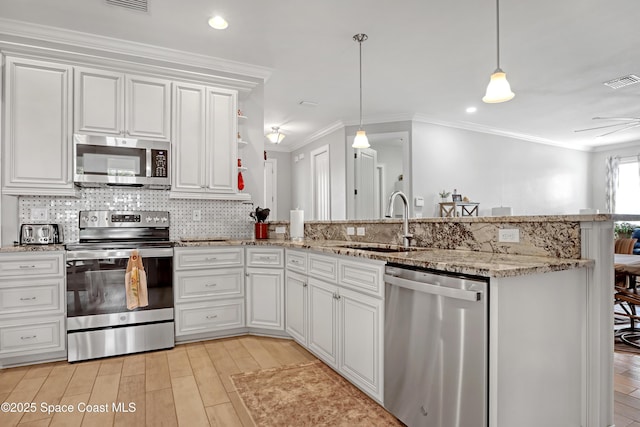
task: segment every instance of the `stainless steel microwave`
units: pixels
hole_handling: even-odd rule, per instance
[[[73,143],[73,153],[74,181],[77,186],[88,187],[119,186],[130,186],[145,187],[153,189],[170,189],[170,142],[106,136],[98,136],[79,134],[74,134]]]

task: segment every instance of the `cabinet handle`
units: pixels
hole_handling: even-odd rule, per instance
[[[19,269],[32,269],[37,267],[34,265],[21,265],[20,264]]]
[[[245,273],[246,278],[247,277],[250,277],[250,273]]]
[[[214,284],[205,284],[205,287],[216,287],[217,285],[217,283],[212,283]]]
[[[28,301],[35,300],[38,298],[34,296],[31,297],[22,297],[21,296],[20,301]]]
[[[37,338],[37,336],[35,335],[31,336],[21,336],[20,339],[23,340],[29,340]]]
[[[291,260],[289,261],[293,264],[298,264],[299,266],[300,262],[299,261],[294,259],[295,260]]]
[[[205,258],[205,261],[216,261],[217,259],[217,257],[209,257]]]
[[[207,315],[206,318],[209,319],[213,319],[217,318],[217,315]]]
[[[307,283],[303,283],[303,287],[305,288],[309,286],[308,285]]]

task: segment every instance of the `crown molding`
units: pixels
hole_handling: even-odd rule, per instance
[[[266,67],[243,63],[205,55],[185,52],[177,50],[119,39],[74,31],[31,23],[0,18],[0,35],[23,37],[48,42],[63,44],[78,48],[94,49],[117,54],[132,55],[153,60],[179,64],[256,78],[265,81],[271,76],[273,69]]]
[[[290,152],[297,150],[315,141],[320,139],[325,136],[345,127],[345,123],[341,121],[337,121],[319,130],[312,134],[308,137],[301,141],[288,146]]]
[[[631,148],[640,148],[640,141],[636,140],[636,141],[625,142],[621,143],[617,143],[604,145],[600,145],[592,148],[592,152],[604,152],[624,149]]]
[[[557,141],[517,132],[507,131],[469,122],[449,122],[441,120],[428,116],[420,114],[415,114],[412,120],[418,122],[437,125],[459,129],[506,137],[531,142],[579,151],[584,151],[588,152],[593,151],[593,147],[571,145]]]

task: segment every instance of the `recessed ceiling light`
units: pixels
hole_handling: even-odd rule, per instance
[[[468,113],[475,113],[477,111],[477,107],[469,107],[464,110]]]
[[[208,23],[212,28],[222,30],[227,28],[228,26],[228,22],[222,17],[218,15],[215,16],[209,19]]]

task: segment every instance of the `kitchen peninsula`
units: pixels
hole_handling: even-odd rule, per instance
[[[438,218],[410,220],[410,231],[416,238],[416,247],[407,251],[377,252],[375,248],[400,249],[402,222],[397,220],[373,221],[309,221],[305,226],[305,241],[291,242],[286,234],[275,234],[275,228],[289,225],[283,221],[270,223],[271,239],[259,240],[236,238],[219,240],[214,236],[174,236],[176,256],[185,251],[194,254],[215,250],[222,254],[238,252],[239,266],[268,278],[292,276],[288,256],[300,256],[305,260],[334,261],[337,278],[342,267],[371,266],[376,284],[381,285],[382,269],[386,262],[445,272],[488,278],[489,285],[488,352],[488,418],[490,426],[580,425],[597,427],[612,425],[613,413],[612,361],[613,355],[613,321],[610,284],[613,273],[613,221],[618,218],[609,215],[563,216]],[[520,243],[507,243],[498,241],[498,229],[518,229]],[[366,236],[348,236],[346,226],[365,227]],[[6,247],[1,252],[17,252],[23,248]],[[290,296],[285,292],[280,292],[281,304]],[[284,327],[277,332],[275,326],[273,335],[286,335]],[[233,332],[250,331],[248,314],[246,327]],[[214,266],[214,270],[227,274],[222,266]],[[336,279],[337,287],[343,282]],[[309,272],[309,282],[314,280]]]
[[[410,219],[410,231],[416,238],[415,246],[424,249],[395,253],[384,253],[357,249],[357,245],[344,246],[347,241],[391,246],[401,244],[402,222],[398,220],[370,221],[310,221],[305,224],[305,242],[290,242],[287,234],[275,234],[276,229],[287,226],[287,222],[271,222],[270,229],[272,239],[249,242],[187,242],[178,245],[195,246],[229,244],[270,245],[384,261],[447,272],[471,274],[490,278],[489,417],[491,426],[525,425],[578,425],[598,427],[613,425],[613,311],[610,286],[613,275],[613,221],[630,219],[629,216],[583,215],[441,218]],[[499,242],[499,229],[518,230],[519,242]],[[347,235],[347,227],[365,227],[366,236]]]

